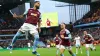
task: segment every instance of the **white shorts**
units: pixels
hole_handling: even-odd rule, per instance
[[[87,44],[85,45],[87,49],[87,47],[93,48],[93,44]]]
[[[47,48],[50,48],[50,45],[47,45]]]
[[[52,26],[46,26],[46,28],[50,28]]]
[[[71,50],[72,49],[71,46],[66,46],[60,45],[60,49],[66,49]]]
[[[82,45],[78,44],[75,44],[76,47],[80,47]]]
[[[56,45],[56,48],[60,48],[60,45]]]
[[[27,23],[24,23],[19,30],[19,31],[26,32],[24,31],[29,31],[30,34],[37,33],[38,33],[37,28],[37,26]]]

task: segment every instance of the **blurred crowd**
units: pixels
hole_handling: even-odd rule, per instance
[[[0,16],[0,30],[5,29],[17,29],[23,24],[23,20],[21,19],[17,19],[9,18],[11,19]]]
[[[100,22],[100,9],[97,10],[93,12],[94,11],[90,11],[87,15],[86,13],[86,16],[85,16],[81,19],[77,21],[76,21],[75,25],[83,24],[96,22]]]
[[[77,35],[79,35],[81,38],[82,43],[81,41],[82,45],[84,41],[83,39],[83,35],[84,37],[83,31],[87,31],[89,35],[90,34],[93,36],[94,40],[93,44],[96,45],[98,45],[99,44],[100,46],[100,27],[95,27],[97,28],[91,28],[79,29],[74,29],[74,31],[72,33],[73,40],[76,36]]]
[[[93,28],[85,28],[85,29],[77,28],[73,30],[73,32],[71,32],[72,33],[73,40],[75,36],[78,34],[80,37],[83,37],[83,32],[84,30],[86,31],[94,37],[95,40],[97,40],[97,41],[100,40],[100,27],[95,27],[95,28],[94,27]],[[2,37],[0,36],[0,45],[1,47],[6,48],[9,46],[10,43],[11,43],[12,36],[11,37]],[[50,43],[53,43],[53,39],[55,36],[54,35],[50,35],[49,34],[47,35],[47,34],[43,35],[40,36],[40,41],[42,41],[43,43],[47,45],[48,44],[48,41],[50,41]],[[25,39],[25,36],[21,36],[21,38],[19,38],[20,40],[17,40],[17,42],[15,43],[14,47],[17,47],[17,48],[20,47],[21,48],[27,47],[27,43],[29,42],[29,40],[22,40],[22,39]],[[4,34],[15,34],[17,30],[17,29],[14,30],[12,29],[10,30],[10,29],[9,30],[3,30],[2,31],[0,30],[0,33],[1,35],[4,35]],[[53,34],[57,34],[53,32]],[[46,31],[49,32],[49,31]],[[32,37],[32,36],[29,36]],[[47,40],[49,40],[47,41]],[[55,31],[56,31],[56,30]],[[31,38],[30,38],[31,39]],[[100,42],[100,41],[99,41]],[[33,43],[32,43],[33,44]],[[51,45],[52,45],[52,44]]]
[[[31,41],[29,40],[24,39],[21,39],[17,40],[13,47],[16,48],[23,48],[27,47],[27,43]],[[6,48],[10,45],[11,41],[11,39],[7,40],[4,40],[0,41],[0,45],[2,48]]]
[[[100,45],[100,27],[95,27],[97,28],[92,28],[78,29],[74,29],[74,31],[72,33],[73,40],[74,38],[77,34],[82,38],[83,36],[83,31],[85,30],[86,31],[94,37],[95,41],[95,43],[99,43]],[[14,48],[22,48],[27,47],[27,43],[31,41],[30,40],[24,39],[21,39],[17,40],[14,46]],[[12,37],[7,38],[9,37],[3,37],[1,38],[0,39],[0,46],[4,48],[6,48],[10,45]],[[40,36],[40,41],[41,41],[45,44],[47,45],[48,44],[48,40],[51,44],[52,46],[53,40],[54,37],[52,36],[42,36],[41,38]],[[32,42],[31,42],[32,44],[34,43]],[[21,38],[22,38],[22,37],[21,36]],[[24,38],[25,38],[25,37],[24,36]]]
[[[96,39],[100,40],[100,27],[95,27],[97,28],[92,28],[80,29],[75,29],[75,30],[72,34],[72,35],[74,38],[76,34],[77,36],[77,34],[81,37],[83,37],[83,31],[86,31],[94,37],[94,39]],[[76,32],[76,30],[77,30],[77,31]]]
[[[16,48],[23,48],[28,47],[28,44],[26,43],[31,43],[32,46],[33,44],[32,38],[31,40],[27,39],[26,40],[24,35],[23,37],[19,38],[15,43],[13,47]],[[0,38],[0,46],[4,48],[7,48],[10,44],[12,40],[12,37],[4,37]],[[44,36],[46,37],[40,37],[39,41],[42,41],[46,46],[48,42],[47,41],[48,39],[51,43],[54,37],[48,36]],[[21,39],[22,38],[24,39]]]

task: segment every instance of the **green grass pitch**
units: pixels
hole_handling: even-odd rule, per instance
[[[27,48],[19,48],[21,49],[17,49],[13,50],[13,53],[11,54],[10,55],[9,50],[0,50],[0,56],[35,56],[37,55],[33,55],[32,52],[33,51],[27,51]],[[49,48],[51,49],[43,48],[39,48],[38,51],[39,52],[41,56],[56,56],[56,48]],[[96,49],[98,50],[94,51],[90,51],[90,56],[100,56],[100,46],[96,46]],[[85,47],[82,47],[83,53],[81,55],[80,51],[77,55],[78,56],[86,56],[86,54]],[[64,54],[66,55],[64,56],[71,56],[67,51],[67,49]],[[75,53],[76,48],[75,50],[75,47],[72,47],[72,49]],[[31,48],[31,50],[32,50],[32,49]],[[59,56],[60,56],[60,55],[59,54]]]

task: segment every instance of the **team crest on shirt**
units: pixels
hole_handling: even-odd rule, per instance
[[[37,14],[40,14],[40,12],[37,12]]]
[[[61,33],[61,35],[65,33],[65,30],[61,30],[60,35]]]
[[[30,11],[32,11],[31,9]]]

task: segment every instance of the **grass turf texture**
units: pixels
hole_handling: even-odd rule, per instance
[[[27,48],[17,48],[19,49],[14,49],[12,54],[9,53],[9,50],[4,50],[6,49],[0,50],[0,56],[35,56],[37,55],[33,55],[32,52],[33,51],[27,51]],[[49,48],[51,49],[43,48],[39,48],[38,51],[39,52],[41,56],[56,56],[56,48]],[[100,56],[100,46],[96,46],[96,49],[98,50],[94,51],[90,51],[90,56]],[[78,52],[77,56],[86,56],[86,54],[85,47],[82,47],[83,53],[81,54],[79,50],[79,54]],[[66,55],[64,56],[71,56],[67,51],[67,49],[64,54]],[[75,53],[76,48],[75,50],[75,47],[72,47],[72,48]],[[32,49],[31,48],[31,50],[32,50]],[[60,56],[60,55],[59,54],[59,56]]]

